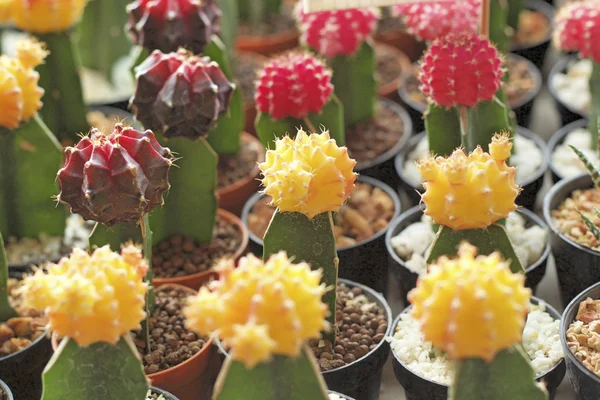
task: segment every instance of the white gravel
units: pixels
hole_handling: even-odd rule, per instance
[[[592,145],[591,133],[586,128],[577,128],[566,135],[564,141],[560,145],[556,146],[551,156],[551,161],[554,168],[560,173],[563,178],[573,177],[581,174],[587,171],[584,165],[569,146],[570,145],[575,147],[585,154],[594,165],[600,165],[600,159],[596,150]]]
[[[509,160],[511,165],[517,167],[515,179],[517,183],[523,182],[534,176],[538,169],[543,164],[543,152],[537,147],[535,142],[520,135],[516,135],[514,141],[515,147],[515,151]],[[407,180],[414,186],[418,186],[422,180],[416,166],[416,162],[426,156],[429,151],[428,139],[424,136],[423,138],[408,155],[403,167],[403,172]]]
[[[587,59],[582,59],[574,62],[568,65],[566,73],[559,73],[553,76],[549,83],[555,91],[556,95],[562,103],[567,104],[574,110],[583,115],[587,114],[591,103],[591,95],[589,87],[589,79],[591,75],[593,65],[591,60]]]
[[[434,348],[430,342],[425,342],[424,338],[419,329],[419,323],[409,314],[402,314],[401,319],[397,326],[393,337],[385,337],[391,346],[392,350],[398,357],[411,371],[420,376],[440,384],[449,385],[452,380],[452,363],[444,356],[442,352]],[[529,313],[523,335],[523,345],[531,361],[531,365],[538,376],[543,374],[553,367],[563,356],[559,333],[560,320],[556,320],[545,311],[545,304],[541,302],[539,307],[531,304]]]
[[[329,399],[332,400],[344,400],[343,398],[336,394],[331,394],[330,392],[329,397]]]

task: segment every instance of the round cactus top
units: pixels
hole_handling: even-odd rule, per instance
[[[88,136],[83,137],[77,145],[65,149],[65,163],[57,175],[61,190],[57,200],[70,206],[72,212],[80,215],[86,220],[96,221],[109,226],[125,222],[138,222],[155,207],[163,204],[163,194],[169,189],[168,172],[173,162],[169,149],[161,146],[151,131],[142,132],[116,123],[113,132],[105,134],[96,129],[92,130]]]
[[[308,134],[300,129],[294,139],[287,136],[277,140],[275,144],[275,149],[266,151],[266,161],[258,165],[264,176],[262,183],[265,188],[263,192],[272,198],[272,204],[277,207],[283,212],[301,212],[311,219],[319,214],[330,211],[334,212],[338,211],[353,190],[357,174],[352,171],[357,162],[350,158],[346,147],[340,147],[330,137],[328,132]]]
[[[281,252],[272,256],[265,262],[251,255],[242,258],[236,269],[233,260],[223,262],[219,267],[219,280],[213,282],[209,288],[203,286],[197,295],[189,300],[184,312],[187,326],[202,335],[216,331],[226,346],[230,347],[232,357],[242,362],[249,368],[269,360],[273,354],[292,356],[296,356],[300,353],[301,347],[308,339],[319,337],[321,331],[327,327],[325,319],[328,309],[321,299],[327,288],[321,282],[322,271],[312,271],[307,263],[292,264],[285,253]]]
[[[59,335],[71,338],[80,346],[85,347],[98,342],[116,343],[120,337],[140,328],[140,322],[145,316],[144,307],[145,297],[148,287],[143,281],[148,266],[141,253],[140,249],[132,245],[127,245],[122,249],[121,254],[113,252],[106,246],[97,249],[90,256],[85,250],[75,249],[69,258],[64,258],[57,264],[49,265],[46,272],[40,269],[33,275],[26,278],[20,291],[27,306],[40,310],[47,310],[50,329]]]
[[[506,218],[510,212],[516,209],[515,201],[520,191],[515,182],[516,168],[507,166],[506,161],[510,155],[512,145],[507,134],[494,136],[490,147],[490,154],[486,153],[479,147],[468,155],[459,148],[448,158],[429,156],[419,161],[417,167],[424,181],[425,192],[422,196],[422,200],[426,207],[425,213],[433,218],[434,222],[456,230],[473,229],[482,229],[501,219]]]
[[[44,45],[32,39],[28,39],[17,44],[17,53],[16,58],[11,58],[5,55],[0,56],[0,110],[0,126],[11,129],[17,128],[23,122],[33,117],[42,106],[41,99],[45,91],[38,86],[39,74],[33,69],[43,63],[47,54]]]
[[[465,106],[472,107],[482,101],[492,100],[502,84],[501,80],[504,73],[502,65],[502,60],[496,49],[486,38],[471,33],[462,33],[460,34],[449,34],[434,41],[425,54],[421,63],[420,79],[422,92],[436,104],[443,107]]]
[[[597,43],[600,41],[600,0],[584,0],[586,1],[569,2],[562,7],[555,15],[555,25],[553,37],[554,44],[560,49],[566,51],[578,51],[581,58],[588,58],[596,63],[600,63],[600,48]]]
[[[19,28],[26,31],[42,34],[49,33],[60,32],[68,30],[78,23],[89,0],[0,0],[0,22],[5,22],[12,21]]]
[[[528,310],[528,306],[531,296],[531,290],[524,287],[525,275],[519,273],[515,274],[511,273],[508,262],[503,260],[500,254],[496,252],[488,256],[477,256],[477,249],[466,242],[459,246],[458,257],[451,259],[444,256],[431,265],[428,273],[419,279],[416,288],[409,293],[409,300],[413,306],[413,316],[420,321],[421,329],[425,339],[448,354],[450,359],[479,358],[489,361],[500,351],[512,345],[520,342]]]
[[[296,10],[297,18],[301,32],[301,41],[313,48],[319,53],[329,58],[341,55],[350,55],[356,52],[367,39],[372,36],[376,29],[379,16],[378,10],[374,8],[349,9],[311,13],[304,13],[301,1]]]
[[[214,0],[136,0],[127,6],[129,17],[127,28],[136,44],[142,46],[150,51],[159,50],[165,53],[174,52],[181,47],[191,51],[195,54],[201,54],[204,48],[210,41],[212,36],[220,32],[220,19],[222,14]]]
[[[393,6],[394,15],[401,17],[409,32],[419,40],[431,41],[444,36],[450,33],[458,34],[464,32],[477,33],[481,16],[481,0],[458,0],[454,1],[431,1],[400,4]]]
[[[308,53],[290,52],[279,56],[270,60],[259,74],[256,84],[255,102],[259,111],[268,114],[274,119],[289,117],[301,119],[305,117],[310,113],[319,113],[331,98],[334,89],[331,81],[332,73],[323,62]]]

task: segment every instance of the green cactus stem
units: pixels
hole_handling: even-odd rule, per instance
[[[281,14],[280,13],[283,1],[281,0],[237,0],[240,19],[251,24],[254,28],[258,28],[262,26],[264,22],[269,20],[269,16]]]
[[[600,65],[594,62],[589,82],[592,100],[588,121],[588,128],[592,137],[592,146],[596,146],[599,142],[600,120]]]
[[[92,0],[86,7],[75,37],[82,64],[87,68],[100,72],[110,81],[113,77],[113,67],[116,61],[123,57],[127,56],[131,48],[131,43],[125,31],[124,27],[128,19],[124,0]]]
[[[96,343],[84,348],[77,345],[72,339],[64,338],[46,367],[42,375],[43,387],[42,400],[68,400],[145,399],[150,386],[145,374],[138,352],[130,336],[123,336],[116,345],[105,343]]]
[[[217,0],[216,2],[218,6],[222,11],[221,24],[221,31],[220,36],[228,51],[230,59],[234,56],[236,46],[235,43],[237,35],[239,19],[238,0]]]
[[[40,74],[40,86],[45,89],[44,108],[39,112],[51,131],[55,133],[58,139],[62,142],[74,143],[78,141],[78,135],[89,131],[89,125],[87,121],[87,108],[84,101],[80,75],[80,63],[76,48],[73,43],[73,33],[69,31],[37,35],[40,41],[45,42],[50,53],[46,59],[45,63],[37,68]]]
[[[322,269],[323,273],[322,279],[326,286],[332,289],[323,296],[323,301],[328,307],[330,312],[328,317],[328,321],[332,327],[335,327],[336,304],[336,292],[339,260],[337,254],[335,238],[333,228],[333,220],[331,212],[322,213],[316,216],[311,220],[304,214],[296,212],[282,212],[276,210],[263,239],[263,259],[267,260],[270,256],[280,251],[284,251],[297,262],[308,262],[313,270]],[[324,332],[324,337],[334,343],[335,339],[335,332]]]
[[[481,359],[467,359],[455,362],[455,370],[454,381],[450,388],[449,400],[459,400],[484,399],[489,400],[544,400],[548,398],[547,390],[535,382],[535,374],[521,345],[516,345],[498,353],[492,362],[488,363]]]
[[[512,29],[513,37],[518,32],[519,26],[519,22],[520,15],[524,8],[525,4],[525,0],[508,0],[508,17],[507,15],[508,26]]]
[[[361,46],[359,50],[355,54],[348,56],[337,56],[330,61],[330,65],[333,71],[332,81],[335,93],[343,104],[344,112],[344,119],[346,127],[353,127],[358,124],[374,117],[375,113],[375,107],[377,100],[377,83],[375,79],[376,58],[373,46],[368,39]]]
[[[495,134],[502,132],[509,132],[513,136],[513,126],[509,118],[507,106],[499,99],[504,97],[504,92],[502,88],[496,96],[498,100],[485,101],[478,104],[474,107],[468,109],[468,118],[465,147],[468,152],[472,151],[480,145],[484,151],[488,151],[488,146]]]
[[[455,149],[461,146],[461,130],[459,118],[455,110],[440,107],[430,103],[426,112],[425,119],[425,127],[428,139],[430,151],[437,156],[445,157],[450,155]]]
[[[313,132],[318,132],[318,129],[328,129],[331,137],[340,146],[345,146],[344,121],[344,109],[339,99],[333,94],[331,99],[318,114],[311,113],[302,120],[289,117],[277,120],[275,120],[267,114],[259,112],[255,124],[256,130],[261,141],[266,148],[274,148],[274,143],[276,139],[292,132],[296,132],[298,127],[302,127]]]
[[[9,299],[8,286],[8,264],[5,252],[3,238],[0,231],[0,322],[6,321],[11,318],[18,317],[18,315],[12,306]]]
[[[236,400],[240,399],[249,400],[328,400],[329,397],[325,383],[312,351],[305,345],[297,358],[276,356],[269,362],[258,365],[251,369],[247,369],[243,364],[228,357],[221,371],[215,387],[214,400]]]
[[[500,53],[505,54],[510,50],[511,38],[509,35],[508,22],[510,5],[514,0],[507,1],[505,0],[489,0],[490,4],[489,25],[489,39],[496,47]]]
[[[55,171],[59,168],[63,160],[62,148],[55,137],[44,124],[37,114],[15,130],[0,129],[0,189],[0,230],[9,236],[36,238],[42,233],[52,236],[63,236],[65,229],[66,211],[64,207],[57,207],[52,198],[57,191],[56,175]]]

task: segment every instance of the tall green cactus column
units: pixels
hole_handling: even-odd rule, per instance
[[[11,318],[17,317],[18,315],[12,306],[9,298],[8,287],[8,264],[5,251],[3,237],[0,231],[0,322],[4,322]]]
[[[591,142],[592,148],[598,145],[600,134],[600,64],[596,62],[593,62],[592,74],[589,83],[592,101],[588,119],[588,128],[591,134]]]

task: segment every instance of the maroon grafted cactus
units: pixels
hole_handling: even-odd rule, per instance
[[[218,117],[227,111],[235,86],[226,77],[219,66],[209,58],[195,56],[185,50],[181,49],[175,53],[165,54],[158,50],[154,51],[136,70],[137,87],[131,101],[136,117],[146,128],[162,133],[165,138],[184,137],[194,140],[207,135],[210,129],[216,124]]]
[[[213,0],[136,0],[127,6],[129,17],[127,28],[132,36],[135,43],[151,51],[158,50],[167,53],[177,51],[181,46],[196,54],[202,53],[205,46],[211,40],[211,36],[220,32],[220,24],[221,12]]]
[[[89,135],[82,138],[76,146],[64,149],[66,157],[64,166],[57,174],[61,189],[58,200],[70,206],[71,212],[79,214],[86,220],[92,220],[110,226],[117,223],[138,222],[155,207],[163,204],[163,195],[169,188],[168,173],[173,162],[170,150],[160,145],[151,131],[142,132],[116,123],[113,132],[105,134],[94,128]]]

